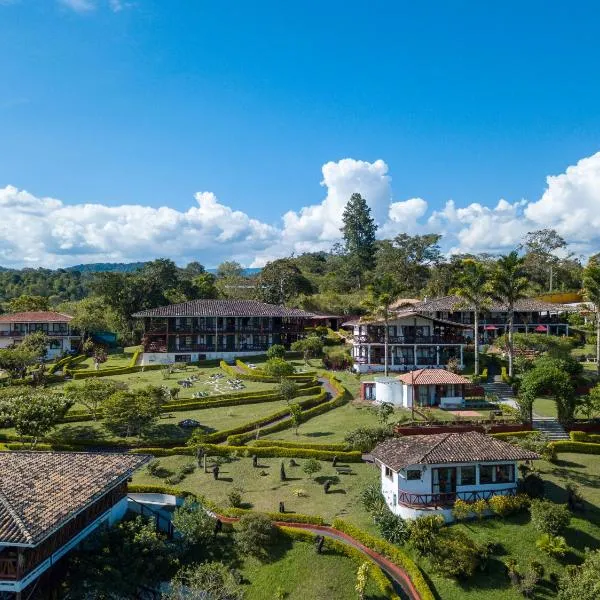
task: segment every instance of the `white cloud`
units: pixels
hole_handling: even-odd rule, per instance
[[[60,4],[76,12],[82,13],[91,11],[96,8],[96,4],[95,0],[58,0]]]
[[[196,259],[211,267],[227,257],[250,266],[261,266],[270,260],[295,253],[329,249],[340,237],[343,209],[352,193],[359,192],[365,197],[380,227],[379,238],[394,236],[401,232],[415,233],[438,232],[443,234],[443,248],[449,252],[501,252],[517,247],[525,232],[546,227],[556,228],[580,253],[591,253],[600,250],[600,157],[599,153],[583,159],[560,175],[548,177],[546,190],[538,200],[510,202],[501,198],[493,208],[476,203],[462,207],[450,199],[442,209],[430,212],[425,199],[394,200],[387,165],[383,160],[368,162],[348,158],[322,166],[324,197],[320,202],[284,214],[279,225],[267,224],[222,204],[212,192],[197,192],[194,204],[183,212],[169,207],[153,208],[140,205],[65,204],[54,198],[36,196],[11,186],[0,188],[0,266],[63,266],[80,262],[144,260],[166,255],[181,263]]]

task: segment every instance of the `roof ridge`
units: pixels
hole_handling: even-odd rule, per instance
[[[452,435],[454,435],[450,432],[441,435],[445,436],[444,437],[425,452],[420,458],[420,460],[423,460],[441,444],[446,441]]]
[[[2,490],[0,490],[0,503],[10,515],[23,535],[29,543],[33,543],[34,539],[23,521],[17,512],[13,507],[10,502]]]

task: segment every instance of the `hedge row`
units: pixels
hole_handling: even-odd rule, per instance
[[[570,431],[570,437],[571,441],[577,442],[581,442],[600,443],[600,434],[591,434],[586,432],[580,431]]]
[[[509,438],[515,437],[519,438],[532,436],[536,437],[540,435],[538,431],[532,430],[528,430],[524,431],[508,432],[492,433],[490,436],[501,440],[505,440]]]
[[[132,449],[129,452],[133,454],[148,454],[157,457],[163,457],[179,455],[189,455],[191,456],[195,455],[195,449],[188,446],[181,446],[177,447],[168,448],[160,447],[140,447]]]
[[[70,355],[65,357],[64,357],[49,367],[48,372],[51,375],[58,371],[68,367],[72,364],[77,364],[81,362],[88,357],[84,355],[80,355],[74,356]]]
[[[435,600],[434,594],[429,586],[417,564],[409,556],[396,546],[380,538],[374,536],[341,519],[335,519],[333,523],[333,527],[351,536],[372,550],[386,557],[407,573],[421,600]]]
[[[251,432],[258,428],[268,424],[275,420],[285,418],[289,413],[289,408],[285,408],[281,410],[266,416],[260,419],[255,420],[231,429],[219,431],[207,435],[202,438],[203,442],[223,441],[230,436]],[[310,407],[325,401],[326,397],[326,393],[322,390],[317,396],[311,397],[297,403],[303,408]],[[247,439],[251,439],[252,435]]]
[[[555,441],[547,445],[555,449],[557,453],[567,452],[587,454],[600,455],[600,443],[577,442],[571,441]]]
[[[294,523],[302,523],[318,525],[323,525],[324,521],[322,517],[314,515],[309,515],[297,513],[264,512],[260,511],[274,521]],[[250,509],[234,508],[225,508],[218,511],[224,516],[236,518],[241,517],[247,514],[257,512]]]
[[[15,451],[25,450],[30,451],[49,451],[54,449],[52,445],[44,443],[39,443],[33,448],[30,443],[23,443],[11,442],[4,445],[8,450]]]
[[[253,447],[271,447],[275,446],[285,448],[294,448],[314,450],[325,450],[343,452],[347,450],[347,445],[342,443],[334,444],[336,443],[326,444],[314,444],[299,442],[294,442],[279,440],[254,440],[249,444]]]
[[[203,448],[210,455],[218,455],[227,456],[244,450],[244,455],[249,456],[255,455],[260,458],[274,457],[291,458],[312,458],[324,461],[331,461],[335,458],[343,462],[362,462],[362,454],[358,451],[341,451],[343,452],[298,448],[287,448],[276,446],[246,446],[206,444],[199,444],[198,447]]]
[[[236,362],[236,366],[240,369],[246,374],[251,375],[256,375],[270,377],[265,374],[263,369],[258,368],[256,369],[252,369],[245,363],[237,358]],[[302,380],[312,378],[316,378],[317,374],[314,370],[309,372],[306,372],[294,374],[286,377],[290,379],[295,379]]]
[[[78,372],[78,371],[67,370],[67,373],[73,377],[73,379],[84,379],[92,377],[101,377],[119,375],[130,374],[144,371],[157,370],[161,369],[162,365],[145,365],[147,366],[121,367],[116,367],[104,369]]]
[[[393,600],[400,600],[400,596],[396,594],[390,581],[383,571],[374,561],[352,546],[348,544],[331,538],[327,538],[326,543],[328,549],[331,549],[340,554],[344,555],[362,565],[366,560],[370,565],[369,576],[386,599]],[[313,532],[298,528],[282,526],[277,526],[280,532],[290,539],[313,543],[317,534]]]
[[[265,374],[256,373],[241,361],[236,360],[236,365],[243,365],[247,371],[241,366],[241,371],[223,361],[220,362],[220,366],[222,370],[232,377],[258,382],[269,383],[279,383],[281,378],[264,375]],[[310,374],[298,374],[294,375],[291,375],[285,378],[298,382],[312,381],[316,382],[315,376]]]

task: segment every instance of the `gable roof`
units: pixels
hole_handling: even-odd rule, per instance
[[[74,318],[69,315],[52,311],[29,311],[27,312],[23,312],[11,313],[0,315],[0,323],[19,323],[32,322],[36,323],[53,322],[59,322],[68,323]]]
[[[396,320],[401,320],[405,318],[420,318],[428,320],[435,323],[439,323],[457,328],[461,328],[464,329],[470,326],[453,321],[447,320],[432,316],[423,312],[419,312],[410,308],[409,308],[391,312],[388,320],[389,324],[393,324]],[[380,318],[361,317],[361,318],[351,320],[342,324],[342,326],[375,325],[384,325],[385,323],[384,319]]]
[[[132,472],[149,460],[149,456],[117,453],[91,453],[31,451],[27,452],[0,452],[0,544],[35,546],[90,504],[130,476]]]
[[[314,314],[298,309],[289,309],[285,307],[252,300],[200,299],[137,312],[131,316],[138,318],[143,317],[275,317],[298,318],[314,318]]]
[[[459,375],[445,369],[418,369],[398,376],[397,379],[406,384],[424,385],[445,384],[471,384],[471,381]]]
[[[414,309],[418,311],[429,312],[446,311],[451,312],[463,310],[464,311],[472,310],[472,307],[467,306],[458,308],[456,307],[465,301],[457,296],[447,296],[425,300],[415,305]],[[550,303],[534,298],[525,298],[515,301],[515,311],[530,312],[550,312],[573,311],[577,309],[568,305]],[[492,301],[491,306],[484,312],[502,312],[507,310],[507,305],[503,303]]]
[[[539,455],[534,452],[521,448],[479,432],[472,431],[463,433],[447,433],[427,435],[415,435],[388,439],[377,445],[371,454],[377,460],[396,471],[411,465],[484,462],[529,460],[540,459]]]

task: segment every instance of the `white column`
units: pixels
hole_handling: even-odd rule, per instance
[[[463,347],[461,344],[460,349],[460,362],[461,366],[464,366],[463,355]]]
[[[438,345],[436,348],[436,365],[439,365],[440,363],[440,349]]]
[[[416,367],[418,363],[417,358],[417,346],[418,345],[414,344],[413,349],[414,354],[413,358],[414,366]]]
[[[367,347],[367,363],[370,364],[371,364],[371,347],[370,343]]]

